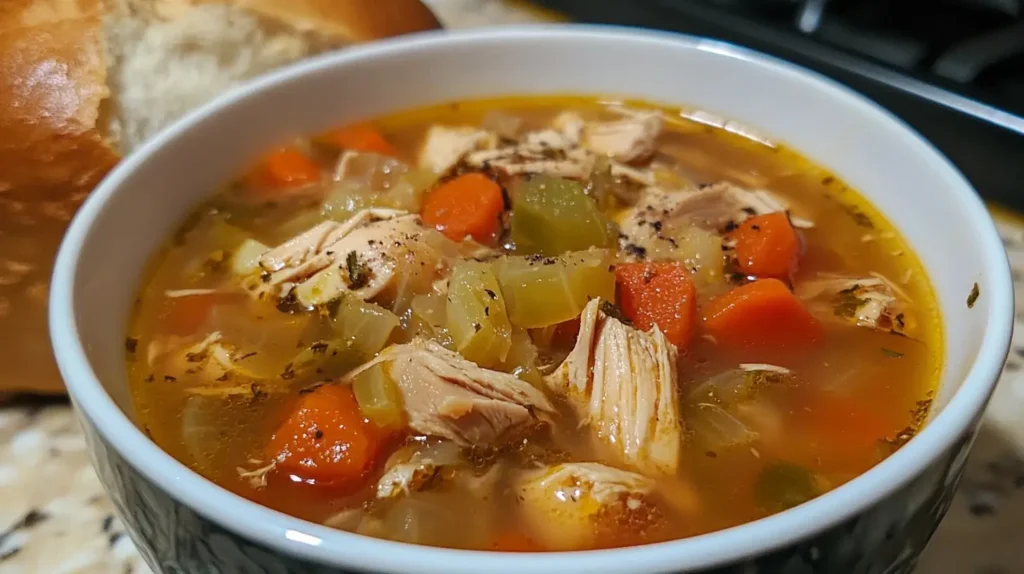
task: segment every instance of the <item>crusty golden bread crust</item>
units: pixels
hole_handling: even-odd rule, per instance
[[[35,188],[44,194],[51,191],[73,194],[80,189],[90,189],[116,161],[116,156],[102,136],[95,131],[101,103],[108,95],[98,0],[80,0],[72,2],[34,4],[21,11],[0,16],[0,144],[0,193],[13,189]],[[65,11],[49,10],[59,4],[66,7]]]
[[[304,33],[315,33],[331,39],[331,46],[440,27],[434,15],[417,0],[95,0],[0,0],[0,392],[63,393],[63,387],[52,358],[46,326],[46,296],[53,257],[68,221],[86,195],[119,159],[115,146],[97,126],[103,126],[104,101],[109,97],[104,47],[103,15],[126,9],[161,19],[173,18],[195,4],[214,2],[234,4]]]
[[[432,12],[418,0],[294,0],[290,1],[274,0],[231,0],[236,4],[252,11],[281,21],[301,30],[318,30],[323,33],[339,36],[353,42],[360,42],[392,36],[439,28],[440,24]]]
[[[102,100],[107,97],[98,0],[6,0],[0,13],[0,391],[63,392],[63,386],[51,356],[45,318],[47,289],[52,260],[66,224],[86,194],[118,160],[113,150],[95,128]]]

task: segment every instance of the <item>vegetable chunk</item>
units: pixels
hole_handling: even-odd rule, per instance
[[[639,330],[647,331],[657,324],[668,340],[680,350],[684,350],[692,338],[697,319],[696,290],[684,263],[663,262],[659,263],[637,263],[621,264],[616,267],[616,282],[618,287],[619,303],[624,313]]]
[[[704,310],[703,321],[705,330],[720,344],[738,348],[777,348],[809,345],[822,339],[824,334],[822,324],[811,315],[803,305],[779,279],[761,279],[737,288],[710,301]]]
[[[515,187],[513,193],[513,209],[510,217],[511,237],[518,252],[531,253],[553,256],[570,251],[584,250],[591,247],[613,247],[617,241],[617,229],[600,211],[595,201],[587,195],[582,185],[575,181],[544,175],[536,175]]]
[[[763,278],[776,278],[782,280],[788,280],[796,270],[800,249],[800,241],[785,212],[774,212],[769,214],[754,216],[740,223],[738,228],[731,232],[728,237],[735,243],[734,250],[739,268],[745,274]]]
[[[468,173],[444,183],[428,194],[424,203],[422,214],[424,223],[435,228],[453,241],[460,241],[469,236],[482,243],[491,243],[500,229],[500,217],[504,207],[504,199],[500,186],[482,173]]]
[[[348,490],[354,490],[362,487],[380,459],[387,441],[387,434],[368,420],[360,409],[352,389],[344,386],[324,385],[301,397],[290,415],[274,434],[267,447],[267,455],[277,463],[278,470],[309,484]]]

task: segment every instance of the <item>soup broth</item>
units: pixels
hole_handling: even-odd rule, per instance
[[[712,125],[691,111],[585,97],[549,97],[460,102],[404,112],[285,143],[196,210],[155,257],[130,327],[127,362],[139,425],[168,453],[214,482],[256,502],[310,521],[383,538],[445,547],[523,551],[572,550],[633,545],[696,535],[752,521],[812,499],[860,475],[904,444],[925,422],[940,367],[942,343],[936,300],[916,257],[884,218],[838,178],[777,143]]]

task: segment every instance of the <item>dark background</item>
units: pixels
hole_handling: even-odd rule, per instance
[[[1024,0],[534,0],[535,4],[554,9],[577,21],[647,27],[712,37],[756,49],[819,71],[857,90],[897,114],[941,149],[966,175],[985,199],[1024,211],[1024,14]]]

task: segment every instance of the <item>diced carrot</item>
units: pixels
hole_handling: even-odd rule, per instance
[[[656,325],[678,349],[685,349],[691,341],[697,318],[696,289],[688,271],[683,263],[671,262],[625,263],[616,266],[616,281],[618,289],[619,305],[625,315],[633,321],[635,327],[645,331]]]
[[[492,549],[499,552],[538,552],[544,550],[543,546],[526,535],[517,531],[506,531],[499,534],[492,546]]]
[[[314,139],[318,142],[345,150],[349,150],[376,153],[393,157],[398,157],[400,153],[373,125],[367,122],[361,122],[326,132]]]
[[[734,249],[740,270],[745,274],[763,278],[773,277],[787,281],[795,271],[799,257],[800,245],[799,239],[785,212],[775,212],[748,218],[729,234],[728,238],[735,242]]]
[[[735,347],[782,348],[813,343],[823,337],[823,328],[819,321],[812,316],[786,285],[777,279],[761,279],[732,290],[709,301],[704,309],[703,322],[705,330],[720,344]]]
[[[267,447],[267,456],[276,462],[277,469],[307,483],[346,489],[356,489],[363,486],[365,480],[376,466],[388,441],[388,434],[364,417],[350,387],[335,385],[324,385],[301,397],[291,414],[273,435]]]
[[[421,214],[424,222],[440,231],[453,240],[461,241],[468,235],[480,242],[491,242],[499,231],[500,216],[504,208],[504,200],[501,188],[498,184],[482,173],[467,173],[440,185],[426,196]]]
[[[207,320],[213,307],[224,300],[225,295],[220,293],[202,293],[193,295],[184,296],[168,299],[165,309],[166,317],[164,324],[168,333],[173,335],[186,336],[196,334]]]
[[[255,188],[266,188],[277,189],[301,187],[319,181],[321,176],[320,166],[296,146],[286,146],[276,149],[261,159],[250,175],[249,181]]]

